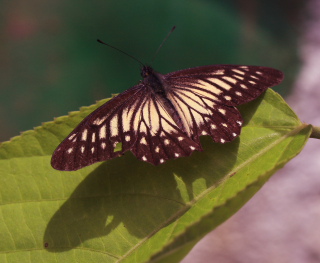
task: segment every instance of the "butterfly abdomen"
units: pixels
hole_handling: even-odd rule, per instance
[[[181,117],[173,104],[167,95],[167,91],[171,88],[165,80],[165,78],[162,74],[155,72],[150,66],[146,66],[142,68],[141,74],[144,78],[142,82],[145,86],[147,86],[151,93],[153,93],[155,98],[161,107],[171,116],[175,123],[179,128],[182,132],[186,133],[186,128],[183,124]],[[146,94],[146,96],[150,96],[152,94]]]

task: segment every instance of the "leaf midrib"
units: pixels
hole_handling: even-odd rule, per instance
[[[104,195],[85,196],[81,197],[77,196],[78,197],[71,197],[52,199],[30,200],[24,200],[16,202],[11,202],[0,204],[0,208],[1,206],[12,205],[18,205],[26,203],[34,203],[49,202],[64,201],[72,199],[77,200],[85,199],[84,200],[99,198],[111,198],[117,196],[145,196],[152,197],[154,198],[167,200],[184,206],[186,203],[163,196],[144,193],[118,193],[120,194],[112,193],[114,194]]]
[[[273,142],[254,155],[246,161],[238,165],[236,169],[231,170],[222,180],[218,182],[209,187],[204,191],[192,200],[186,203],[185,207],[179,210],[148,235],[139,242],[126,253],[118,259],[117,263],[123,260],[131,254],[150,238],[161,229],[170,223],[168,222],[177,221],[173,219],[179,218],[179,216],[183,214],[197,202],[204,198],[214,189],[221,183],[221,181],[225,181],[229,177],[236,173],[245,166],[250,163],[257,159],[280,142],[283,141],[289,137],[296,134],[308,125],[306,124],[302,124],[297,127]],[[234,196],[238,195],[236,193]],[[220,204],[219,206],[224,205]]]

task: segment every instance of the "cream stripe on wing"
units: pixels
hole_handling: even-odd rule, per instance
[[[233,87],[232,86],[224,81],[220,80],[221,79],[210,78],[209,80],[213,83],[217,85],[223,89],[228,90],[229,90]],[[219,94],[223,92],[220,90],[221,92]]]
[[[180,117],[185,130],[189,136],[191,135],[192,119],[191,114],[187,106],[179,100],[177,96],[176,97],[175,93],[167,93],[168,97],[173,104],[176,110],[177,110]],[[178,103],[178,99],[179,101]]]
[[[122,123],[123,131],[126,132],[130,131],[131,127],[130,126],[134,114],[134,110],[131,109],[134,109],[137,105],[138,101],[135,101],[131,106],[123,110],[122,115]]]
[[[198,79],[197,83],[192,83],[192,86],[198,87],[199,88],[204,89],[211,93],[217,94],[218,95],[222,93],[223,91],[214,86],[210,83],[205,81],[199,80]],[[216,80],[220,81],[218,79],[214,78],[209,78],[208,80],[212,82],[216,81]]]
[[[154,102],[153,99],[150,98],[146,104],[143,109],[143,114],[144,120],[146,123],[146,124],[150,130],[151,134],[154,135],[159,131],[160,126],[160,119]]]
[[[114,137],[118,135],[118,115],[114,115],[111,120],[110,123],[110,132],[112,137]]]
[[[198,96],[193,93],[188,91],[182,92],[177,91],[176,93],[179,94],[180,98],[190,107],[196,109],[200,112],[203,113],[207,113],[207,108],[206,110],[205,105],[204,103]]]

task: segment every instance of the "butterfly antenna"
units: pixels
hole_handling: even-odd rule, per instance
[[[162,47],[168,38],[172,33],[175,29],[176,27],[177,26],[173,26],[172,28],[161,44],[156,51],[151,61],[152,64],[154,60]]]
[[[99,39],[97,39],[98,42],[105,45],[110,47],[130,57],[139,63],[143,66],[145,66],[144,63],[143,63],[139,60],[133,56],[113,46],[104,42]]]

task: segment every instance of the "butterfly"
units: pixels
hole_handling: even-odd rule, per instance
[[[272,68],[257,66],[223,65],[208,65],[172,72],[164,75],[155,71],[149,66],[143,66],[141,72],[143,79],[139,83],[110,100],[90,114],[78,125],[56,149],[52,157],[51,166],[58,170],[77,170],[94,163],[111,159],[122,155],[129,150],[140,160],[156,165],[164,163],[168,160],[191,155],[195,151],[202,151],[199,136],[204,135],[210,135],[214,142],[221,143],[230,142],[240,135],[243,120],[236,106],[249,102],[261,95],[267,88],[277,85],[283,80],[283,72]],[[121,145],[121,149],[117,151],[118,144]]]

